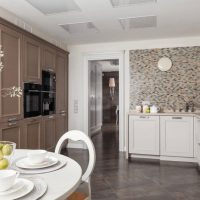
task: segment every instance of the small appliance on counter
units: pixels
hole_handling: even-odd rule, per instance
[[[42,71],[42,115],[50,115],[55,113],[56,97],[56,74],[54,72],[50,71]]]
[[[30,83],[24,83],[24,118],[33,117],[41,115],[41,86],[40,84]]]

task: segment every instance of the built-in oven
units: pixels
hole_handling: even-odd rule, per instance
[[[56,93],[53,91],[42,91],[42,115],[50,115],[54,114],[56,109],[55,110],[56,102]]]
[[[55,91],[56,89],[56,74],[52,71],[44,71],[43,69],[42,74],[42,91]]]
[[[28,83],[24,83],[24,116],[25,118],[37,116],[41,115],[41,86],[40,84]]]

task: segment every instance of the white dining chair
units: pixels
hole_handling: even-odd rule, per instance
[[[63,146],[68,139],[75,141],[81,141],[85,143],[89,152],[89,161],[88,166],[85,172],[82,177],[82,182],[76,192],[74,192],[71,196],[66,199],[69,200],[91,200],[91,192],[90,177],[93,171],[95,165],[96,159],[96,155],[94,146],[90,138],[84,133],[80,131],[76,130],[72,130],[70,131],[65,133],[59,140],[57,144],[55,149],[55,153],[60,153]]]

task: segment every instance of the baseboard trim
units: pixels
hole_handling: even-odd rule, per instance
[[[190,158],[184,157],[186,158],[181,157],[177,157],[161,156],[147,155],[131,154],[130,153],[129,157],[134,158],[148,159],[159,160],[161,162],[167,161],[172,162],[183,162],[188,163],[186,162],[191,163],[197,163],[197,159],[195,158]]]

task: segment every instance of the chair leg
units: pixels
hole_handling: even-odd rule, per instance
[[[88,200],[91,200],[91,182],[89,177],[88,184]]]

